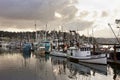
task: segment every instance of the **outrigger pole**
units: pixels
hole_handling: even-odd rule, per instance
[[[120,44],[120,42],[115,33],[110,24],[109,22],[108,25],[111,29],[115,37],[119,44]]]

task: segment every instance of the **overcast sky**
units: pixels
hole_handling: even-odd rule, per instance
[[[114,37],[113,33],[111,31],[109,26],[108,25],[109,22],[114,30],[115,30],[117,36],[118,32],[118,29],[116,28],[115,19],[120,19],[120,0],[0,0],[0,30],[9,31],[34,31],[35,29],[34,25],[36,21],[37,29],[37,30],[46,29],[46,23],[47,25],[47,30],[58,30],[63,29],[63,31],[72,30],[78,30],[80,34],[91,35],[92,35],[92,30],[93,32],[95,37]]]

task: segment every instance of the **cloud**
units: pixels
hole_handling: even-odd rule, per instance
[[[53,0],[0,0],[0,25],[1,23],[0,27],[4,27],[5,28],[9,27],[19,29],[25,28],[28,29],[26,28],[34,29],[34,20],[38,21],[37,22],[38,28],[44,29],[44,25],[47,24],[56,24],[53,26],[58,26],[62,24],[63,22],[68,21],[68,22],[74,18],[77,11],[77,8],[73,5],[77,3],[77,0],[57,0],[59,1]],[[60,15],[62,16],[58,19],[55,14],[57,12],[58,12],[60,17]],[[15,25],[16,27],[13,26]]]
[[[109,15],[108,12],[104,11],[102,11],[101,17],[107,17]]]
[[[63,16],[62,19],[62,20],[66,20],[64,21],[70,20],[74,18],[76,13],[77,13],[78,10],[77,9],[75,6],[67,6],[57,11]]]
[[[81,11],[80,14],[80,18],[86,17],[89,13],[88,11]]]
[[[84,30],[89,27],[93,27],[95,25],[102,25],[102,28],[105,29],[105,24],[109,22],[109,23],[114,21],[111,20],[115,20],[117,18],[119,19],[120,16],[119,15],[120,12],[119,7],[119,1],[117,0],[116,1],[110,0],[104,0],[106,1],[101,0],[95,1],[97,0],[86,1],[88,0],[0,0],[0,29],[3,30],[24,30],[34,30],[35,28],[34,24],[36,19],[37,28],[38,30],[43,29],[45,29],[45,25],[48,24],[48,30],[58,29],[59,26],[63,25],[65,30],[71,30],[69,29],[75,30],[77,29],[81,31]],[[109,3],[106,7],[106,5],[109,1]],[[104,33],[106,33],[105,30]],[[9,29],[8,28],[9,26]]]
[[[51,27],[50,30],[52,30],[66,22],[66,23],[72,20],[72,18],[73,20],[77,11],[77,8],[73,5],[77,3],[77,0],[57,0],[59,1],[53,0],[0,0],[0,27],[4,27],[0,29],[4,30],[2,29],[7,29],[8,27],[12,30],[13,28],[13,30],[17,29],[15,30],[22,29],[27,29],[25,30],[33,29],[34,31],[34,24],[35,24],[34,22],[36,19],[37,23],[37,28],[40,29],[44,29],[44,27],[46,24],[50,24],[49,28],[50,27]],[[58,17],[59,14],[59,18],[56,18],[56,12]]]
[[[88,21],[80,20],[76,19],[76,20],[70,22],[65,25],[67,30],[77,30],[81,31],[86,29],[92,27],[92,26],[94,23],[94,21]]]
[[[0,0],[0,17],[2,17],[8,19],[16,19],[31,20],[35,20],[33,19],[40,20],[42,22],[47,22],[53,20],[54,20],[54,15],[55,11],[58,11],[59,9],[64,10],[60,12],[62,12],[68,9],[68,12],[69,11],[71,7],[66,7],[69,5],[75,3],[74,0],[68,1],[70,0],[57,0],[59,1],[53,0]]]
[[[55,12],[55,17],[57,18],[61,18],[63,16],[57,12]]]

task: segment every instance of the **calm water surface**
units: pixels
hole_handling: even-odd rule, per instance
[[[33,54],[29,57],[24,57],[19,51],[15,50],[11,50],[5,51],[7,50],[1,50],[0,48],[0,80],[120,80],[120,67],[117,65],[108,64],[107,66],[99,65],[88,64],[82,63],[76,63],[68,61],[66,58],[63,58],[55,57],[47,55],[44,57],[36,56]]]

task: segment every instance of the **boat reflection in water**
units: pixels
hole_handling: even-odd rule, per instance
[[[82,63],[76,63],[68,61],[67,60],[66,58],[61,58],[52,56],[51,59],[53,66],[54,64],[53,72],[57,75],[63,75],[67,74],[68,79],[73,79],[84,80],[85,78],[88,79],[95,79],[92,77],[94,77],[97,76],[95,77],[100,76],[98,74],[105,76],[107,76],[107,66],[105,65],[98,65],[94,64]]]
[[[112,76],[112,79],[115,80],[120,80],[120,65],[116,64],[114,64],[110,63],[108,66],[108,76]]]
[[[31,55],[31,45],[32,44],[28,43],[25,42],[23,46],[23,51],[22,49],[23,55],[23,57],[26,58],[28,57],[28,59]]]
[[[0,49],[0,80],[119,80],[120,78],[120,66],[115,65],[111,64],[107,66],[103,65],[90,64],[86,63],[76,63],[68,61],[66,58],[63,58],[46,55],[44,57],[42,56],[38,56],[33,53],[30,54],[32,55],[22,55],[24,54],[16,50],[15,51],[11,50],[5,51]]]

